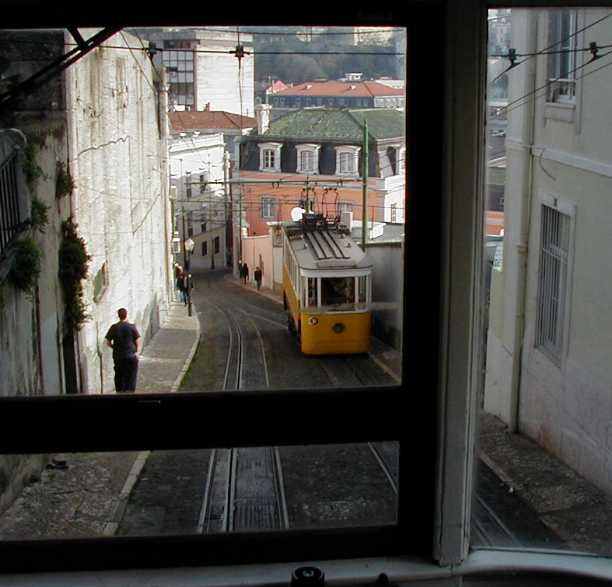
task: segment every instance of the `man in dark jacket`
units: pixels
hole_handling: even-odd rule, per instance
[[[113,349],[113,357],[115,373],[115,388],[117,392],[135,392],[138,369],[138,355],[141,349],[141,337],[135,326],[127,321],[127,310],[121,307],[118,312],[119,321],[112,325],[109,329],[105,337],[107,346]]]

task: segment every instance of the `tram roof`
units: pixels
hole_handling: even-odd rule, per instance
[[[352,238],[349,231],[341,225],[323,226],[309,226],[302,221],[285,223],[283,227],[300,268],[309,270],[332,269],[366,269],[371,267],[371,263],[356,241]]]

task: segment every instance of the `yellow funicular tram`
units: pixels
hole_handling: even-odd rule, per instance
[[[365,254],[351,236],[350,230],[337,219],[331,220],[320,214],[306,213],[297,221],[283,224],[283,295],[285,308],[288,312],[288,323],[290,330],[297,332],[302,352],[306,354],[333,354],[366,353],[369,349],[371,314],[371,279],[372,267]]]

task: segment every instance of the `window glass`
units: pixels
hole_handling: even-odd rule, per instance
[[[479,463],[472,518],[472,545],[477,548],[496,546],[555,549],[612,556],[612,467],[609,426],[612,410],[608,394],[612,380],[612,348],[610,339],[612,284],[607,270],[612,245],[608,221],[611,210],[607,196],[612,188],[612,174],[599,172],[612,164],[610,134],[605,130],[612,122],[612,79],[599,60],[592,61],[588,43],[612,36],[611,8],[520,9],[489,11],[489,77],[488,81],[484,267],[483,341],[484,360],[478,453]],[[522,57],[513,68],[507,54],[511,47]],[[580,96],[581,106],[569,104]]]
[[[325,306],[337,306],[354,304],[355,300],[355,289],[354,278],[350,277],[331,277],[321,279],[321,303]]]
[[[364,117],[372,116],[372,167],[387,144],[405,144],[405,113],[364,111],[340,124],[306,125],[287,131],[309,137],[273,136],[260,153],[254,134],[240,136],[242,158],[227,157],[220,133],[196,137],[194,72],[212,66],[211,79],[219,79],[219,95],[238,106],[228,111],[232,116],[251,99],[244,87],[257,88],[259,60],[245,29],[246,60],[212,58],[202,43],[218,34],[212,48],[234,33],[225,29],[198,32],[198,42],[177,38],[196,34],[194,29],[155,30],[158,52],[147,53],[145,38],[132,29],[110,37],[104,47],[78,59],[52,84],[42,86],[35,109],[26,99],[11,101],[11,119],[26,135],[28,147],[21,150],[18,133],[0,132],[0,201],[11,203],[1,219],[1,275],[8,275],[4,250],[24,238],[41,264],[36,281],[3,281],[0,320],[3,347],[0,362],[0,404],[8,396],[36,406],[51,398],[79,408],[91,399],[114,408],[98,431],[74,432],[74,441],[85,445],[45,454],[0,454],[0,541],[199,533],[205,523],[216,533],[221,516],[235,516],[236,528],[264,530],[270,518],[289,520],[289,529],[347,528],[397,524],[399,444],[377,432],[370,438],[330,437],[331,445],[293,443],[264,448],[276,440],[274,426],[260,428],[259,448],[217,449],[224,459],[211,466],[212,449],[200,450],[197,443],[208,444],[210,423],[233,417],[208,405],[220,396],[270,398],[282,403],[296,389],[323,393],[333,403],[334,390],[385,393],[400,386],[403,334],[404,233],[385,222],[391,200],[405,206],[406,177],[382,187],[375,177],[365,186],[369,226],[364,223],[362,185],[337,176],[335,146],[348,145],[340,157],[340,173],[355,172]],[[168,419],[182,427],[194,395],[206,404],[199,421],[182,429],[205,429],[202,438],[183,442],[182,450],[130,450],[142,441],[122,418],[136,405],[135,427],[152,421],[140,410],[155,410],[171,395]],[[0,34],[0,55],[8,55],[6,77],[16,78],[49,65],[48,43],[64,54],[64,32],[28,31]],[[329,42],[373,70],[405,76],[406,29],[389,26],[384,41],[373,45],[376,59],[336,36],[332,27],[311,48],[326,54]],[[315,184],[269,172],[279,168],[288,144],[314,145],[299,158],[302,169],[314,172],[325,151],[326,177]],[[279,69],[331,77],[341,58],[330,58],[323,73],[312,69],[303,56],[292,55],[275,44],[269,59]],[[237,474],[227,487],[235,502],[222,511],[213,499],[223,477]],[[315,226],[291,219],[306,191]],[[295,222],[300,235],[278,247],[271,237]],[[236,424],[222,442],[254,441]],[[124,109],[113,94],[118,77],[130,98]],[[337,225],[337,210],[353,211],[349,224]],[[29,225],[42,221],[43,209],[49,214],[49,229]],[[333,111],[309,109],[309,116],[335,116]],[[322,127],[336,134],[320,145]],[[58,430],[69,430],[66,414],[57,421]],[[296,43],[279,35],[279,42],[294,51]],[[270,30],[256,40],[267,44]],[[164,93],[163,67],[170,87]],[[117,74],[118,57],[126,61]],[[30,189],[16,193],[27,181]]]

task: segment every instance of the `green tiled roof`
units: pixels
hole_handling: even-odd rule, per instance
[[[271,123],[268,131],[261,137],[306,140],[318,140],[361,141],[363,137],[363,122],[367,119],[369,136],[378,140],[402,137],[405,132],[404,114],[396,110],[384,109],[335,109],[313,108],[304,109],[284,115]]]

